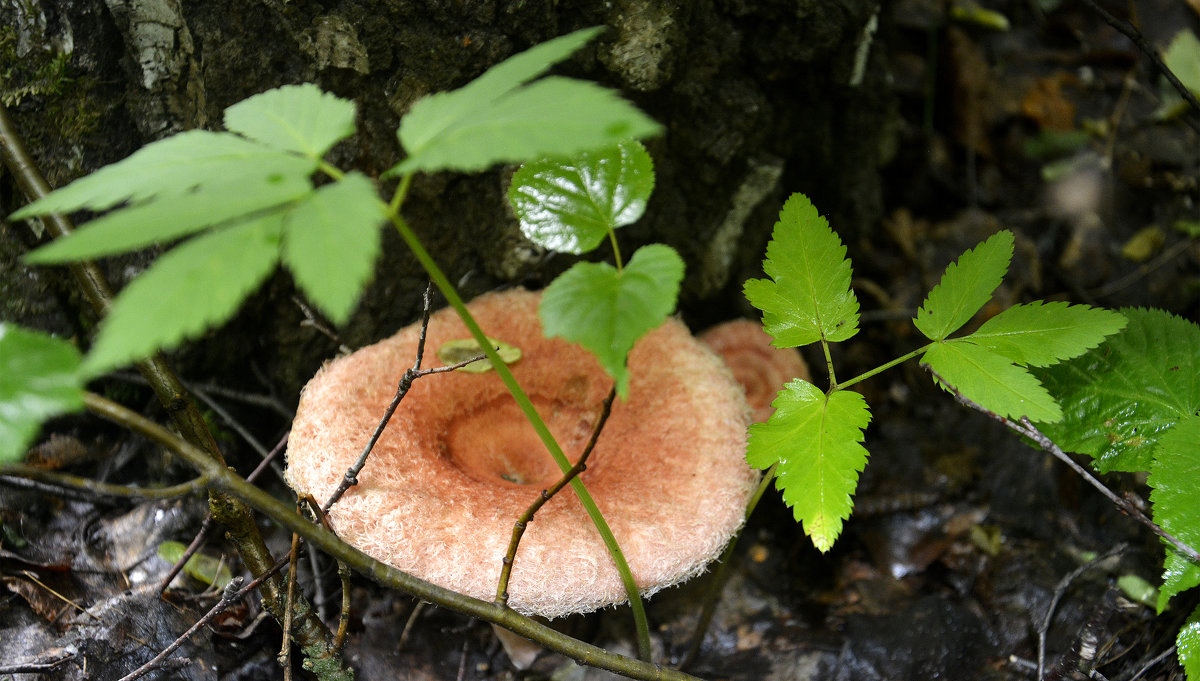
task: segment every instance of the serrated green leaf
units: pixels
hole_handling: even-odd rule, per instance
[[[824,340],[834,342],[847,340],[857,332],[858,302],[850,286],[852,270],[846,255],[846,248],[806,196],[798,193],[792,195],[783,207],[767,248],[764,270],[771,279],[753,279],[746,282],[743,290],[748,301],[763,312],[764,329],[773,337],[775,347],[795,347]]]
[[[623,140],[649,137],[661,132],[662,127],[613,91],[593,83],[560,77],[547,77],[503,95],[488,107],[465,114],[422,147],[416,148],[404,145],[410,156],[389,171],[387,175],[444,170],[477,171],[498,163],[517,163],[550,156],[570,156],[586,150],[608,146]]]
[[[513,176],[508,193],[508,198],[525,236],[532,241],[552,251],[581,254],[596,248],[611,231],[637,221],[644,212],[655,181],[653,162],[645,148],[637,141],[628,140],[606,148],[582,153],[565,160],[547,159],[524,164]]]
[[[233,134],[198,130],[191,130],[147,145],[122,161],[107,166],[52,192],[9,216],[9,220],[56,212],[70,212],[84,208],[103,210],[125,201],[137,203],[156,197],[176,197],[209,184],[236,185],[240,182],[257,183],[264,177],[309,176],[317,167],[317,161],[265,146]]]
[[[232,573],[228,564],[220,558],[198,552],[193,554],[183,566],[183,571],[196,580],[219,589],[225,588],[232,579]],[[187,546],[180,542],[172,541],[166,541],[159,544],[157,552],[160,557],[173,564],[180,561],[187,551]]]
[[[1150,497],[1155,522],[1178,539],[1193,547],[1200,547],[1200,481],[1200,416],[1190,414],[1161,436],[1155,449],[1149,482],[1153,490]],[[1182,565],[1168,565],[1164,575],[1164,581],[1159,602],[1160,612],[1169,599],[1182,590],[1196,585],[1200,575],[1200,566],[1185,560]]]
[[[79,410],[82,406],[82,380],[78,373],[80,358],[78,351],[69,343],[38,332],[27,330],[10,323],[0,322],[0,463],[19,460],[45,420],[59,414]]]
[[[776,485],[815,546],[823,553],[832,547],[852,509],[852,496],[857,486],[858,478],[868,459],[868,451],[862,446],[863,432],[870,420],[870,410],[861,394],[849,391],[839,391],[827,396],[810,383],[797,378],[787,384],[774,401],[775,412],[766,423],[750,425],[747,458],[751,466],[762,469],[778,464]]]
[[[538,313],[547,337],[559,336],[583,346],[596,356],[607,373],[615,379],[619,396],[623,399],[627,396],[629,380],[626,359],[635,342],[647,332],[660,325],[673,310],[684,271],[683,261],[673,249],[660,243],[640,247],[621,271],[605,263],[578,263],[561,275],[544,290]]]
[[[1027,416],[1031,421],[1053,422],[1062,418],[1062,411],[1052,396],[1028,370],[1012,363],[1008,358],[964,339],[956,339],[934,344],[925,354],[922,361],[942,378],[941,387],[949,391],[949,386],[957,389],[962,395],[999,415],[1016,420]]]
[[[339,181],[323,186],[295,206],[288,214],[284,224],[283,260],[308,298],[337,325],[345,323],[371,274],[379,249],[380,238],[379,227],[385,216],[371,180],[359,173],[348,173]]]
[[[1038,301],[1011,307],[985,322],[978,330],[967,337],[973,342],[1001,354],[1017,364],[1029,366],[1046,366],[1078,356],[1100,344],[1104,339],[1123,328],[1126,322],[1123,316],[1113,311],[1059,302],[1044,303]]]
[[[1063,449],[1091,455],[1099,472],[1150,470],[1153,447],[1164,432],[1200,408],[1200,326],[1159,310],[1122,309],[1129,322],[1123,332],[1114,335],[1103,345],[1075,359],[1036,371],[1046,386],[1065,405],[1063,422],[1038,426]]]
[[[446,367],[484,356],[483,350],[474,338],[450,339],[437,348],[437,356]],[[505,364],[511,364],[521,359],[522,355],[521,349],[510,344],[488,337],[488,341]],[[457,370],[469,373],[483,373],[493,370],[492,364],[484,359],[457,368]]]
[[[279,209],[313,191],[310,180],[305,175],[262,175],[254,177],[238,177],[231,181],[216,181],[182,195],[166,199],[149,201],[109,213],[88,223],[78,230],[30,253],[25,259],[29,263],[44,264],[99,257],[133,250],[183,237],[201,230],[275,208]]]
[[[939,341],[944,339],[967,323],[987,302],[1006,274],[1013,251],[1013,234],[1006,230],[1001,230],[974,248],[965,252],[958,261],[948,266],[940,281],[927,296],[914,321],[918,329],[929,339]]]
[[[169,251],[123,289],[101,324],[99,336],[82,364],[85,375],[96,375],[145,357],[159,350],[170,350],[186,339],[195,337],[232,316],[245,298],[265,280],[278,262],[282,215],[274,214],[261,219],[218,230],[196,237]]]
[[[1184,669],[1187,678],[1192,679],[1200,678],[1200,605],[1190,615],[1177,636],[1177,656]]]
[[[312,83],[279,87],[245,99],[227,108],[224,114],[224,121],[227,129],[275,148],[296,152],[315,160],[320,159],[336,142],[355,134],[355,103],[325,92]]]

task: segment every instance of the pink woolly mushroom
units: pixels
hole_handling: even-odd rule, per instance
[[[791,348],[776,348],[771,345],[771,338],[762,328],[761,324],[745,319],[739,319],[714,326],[700,335],[700,339],[724,359],[736,379],[744,389],[747,401],[753,411],[753,421],[765,422],[774,411],[771,404],[779,390],[789,381],[795,378],[811,380],[807,365],[796,350]]]
[[[494,371],[485,373],[450,372],[416,380],[371,454],[359,480],[330,511],[331,522],[341,538],[379,560],[441,586],[485,600],[494,598],[502,561],[517,518],[561,473]],[[673,319],[639,340],[629,359],[632,377],[628,401],[618,400],[581,477],[604,514],[624,552],[640,590],[647,595],[698,574],[719,553],[740,524],[757,475],[744,462],[747,411],[742,392],[720,360]],[[419,329],[414,325],[385,340],[325,365],[304,389],[290,438],[287,478],[296,491],[326,500],[355,460],[394,394],[396,381],[414,359]],[[591,355],[572,343],[544,337],[537,315],[539,293],[516,290],[479,297],[468,306],[488,336],[518,347],[523,357],[510,367],[572,462],[582,453],[612,382]],[[521,613],[555,617],[592,610],[625,601],[625,591],[603,543],[575,495],[567,488],[541,508],[523,536],[509,586],[509,605]],[[452,310],[432,314],[428,330],[426,366],[437,366],[434,351],[447,341],[470,336]]]

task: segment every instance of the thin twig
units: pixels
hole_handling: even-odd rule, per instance
[[[1083,0],[1086,4],[1113,28],[1127,37],[1145,54],[1150,58],[1156,67],[1191,107],[1194,114],[1200,113],[1200,103],[1195,96],[1179,79],[1163,61],[1153,46],[1149,44],[1139,30],[1127,21],[1120,20],[1102,8],[1093,0]],[[1195,131],[1200,133],[1200,124],[1191,117],[1184,117],[1185,122]]]
[[[1170,656],[1174,655],[1177,649],[1174,644],[1166,650],[1152,658],[1140,669],[1127,681],[1135,681],[1146,673],[1152,668]]]
[[[1042,679],[1044,675],[1045,662],[1046,639],[1055,612],[1060,601],[1071,583],[1086,571],[1125,551],[1127,546],[1120,544],[1085,564],[1076,568],[1061,579],[1056,586],[1050,602],[1041,621],[1036,627],[1038,638],[1037,679]]]
[[[375,430],[364,447],[358,459],[347,471],[338,487],[320,509],[326,514],[348,489],[358,484],[358,475],[365,466],[369,456],[396,410],[416,379],[433,374],[450,372],[484,359],[486,355],[480,355],[452,365],[425,369],[421,369],[425,345],[426,334],[429,318],[430,290],[427,286],[424,298],[425,304],[421,322],[417,351],[413,367],[407,369],[399,381],[396,392]]]
[[[1055,443],[1031,423],[1027,417],[1022,417],[1019,424],[988,409],[963,396],[961,392],[926,365],[938,383],[949,389],[960,403],[982,413],[1003,424],[1010,429],[1034,441],[1044,450],[1050,453],[1060,460],[1112,502],[1121,511],[1147,527],[1155,534],[1172,545],[1176,550],[1194,563],[1200,564],[1200,553],[1194,548],[1170,534],[1143,513],[1138,506],[1117,495],[1068,455]]]
[[[0,483],[20,487],[32,487],[56,494],[60,494],[60,488],[90,493],[84,499],[90,500],[97,496],[131,499],[169,499],[205,492],[208,481],[204,475],[180,484],[158,488],[146,488],[106,483],[82,477],[46,470],[23,464],[7,464],[0,467]],[[27,482],[42,483],[38,485],[23,484]]]
[[[240,588],[244,579],[239,576],[233,578],[222,592],[222,597],[202,618],[151,660],[124,677],[119,681],[134,681],[160,666],[167,657],[198,631],[201,627],[206,625],[233,603],[241,599],[255,583],[250,584],[245,588]]]
[[[0,674],[8,675],[11,674],[43,674],[51,672],[64,663],[74,659],[75,655],[67,654],[47,661],[35,660],[27,662],[4,665],[0,665]]]
[[[602,403],[601,411],[590,437],[579,459],[556,483],[547,490],[542,490],[537,498],[515,523],[506,555],[503,559],[495,601],[500,607],[506,607],[509,595],[507,590],[518,547],[524,532],[538,510],[574,478],[586,470],[586,463],[598,440],[599,436],[611,413],[612,404],[616,394],[615,383]]]
[[[282,637],[281,649],[278,659],[283,668],[285,681],[291,681],[291,659],[290,655],[292,639],[291,633],[292,615],[295,599],[296,574],[300,539],[298,534],[292,533],[291,548],[288,555],[289,567],[286,594],[286,614],[282,628]]]
[[[386,587],[404,591],[415,597],[500,626],[586,665],[647,681],[695,681],[694,677],[667,667],[617,654],[567,635],[510,609],[497,607],[494,602],[477,599],[433,584],[373,559],[342,541],[335,535],[296,513],[292,507],[243,479],[227,467],[215,461],[202,450],[159,425],[137,413],[91,392],[84,392],[84,406],[98,416],[125,425],[178,454],[184,462],[210,477],[212,489],[232,495],[274,520],[285,529],[296,532],[320,549],[335,558],[343,560],[357,572]]]

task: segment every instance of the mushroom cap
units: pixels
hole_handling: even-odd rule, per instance
[[[352,488],[331,508],[330,519],[339,537],[377,559],[436,584],[481,599],[492,600],[515,521],[561,473],[495,372],[469,373],[456,371],[417,379],[400,404]],[[716,557],[742,522],[745,505],[758,477],[744,460],[747,412],[742,391],[722,362],[679,322],[671,319],[639,340],[628,359],[632,375],[628,401],[617,400],[581,477],[612,529],[640,590],[646,595],[694,576]],[[289,441],[287,479],[296,491],[327,500],[359,454],[393,398],[398,381],[415,357],[420,326],[413,324],[392,337],[325,365],[303,390]],[[572,462],[583,452],[612,383],[590,352],[560,339],[545,339],[537,314],[540,293],[513,290],[481,296],[467,306],[489,336],[521,348],[523,358],[509,367]],[[553,617],[592,610],[627,600],[619,575],[597,531],[573,492],[565,488],[539,510],[521,540],[509,586],[509,605],[521,613]],[[470,336],[456,314],[447,308],[430,316],[424,366],[439,366],[434,352],[443,342]]]
[[[757,322],[746,319],[737,319],[714,326],[700,335],[701,340],[724,359],[737,381],[742,385],[755,422],[766,422],[775,410],[771,405],[778,391],[789,381],[795,378],[811,380],[809,369],[798,351],[793,348],[777,348],[771,345],[772,339]]]

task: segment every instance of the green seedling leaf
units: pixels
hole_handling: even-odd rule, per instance
[[[1200,416],[1191,414],[1162,435],[1155,450],[1149,483],[1153,489],[1150,499],[1152,503],[1154,520],[1170,534],[1192,547],[1200,546],[1200,483]],[[1200,582],[1200,566],[1185,559],[1167,562],[1162,589],[1158,604],[1160,612],[1172,596]],[[1183,558],[1168,545],[1168,553],[1178,559]]]
[[[1195,414],[1200,406],[1200,326],[1159,310],[1123,309],[1129,325],[1104,344],[1075,359],[1036,371],[1046,386],[1066,407],[1062,423],[1038,426],[1063,449],[1091,455],[1099,472],[1151,470],[1153,447],[1163,434],[1181,420]]]
[[[288,213],[284,226],[282,258],[300,287],[309,299],[337,325],[346,323],[365,284],[370,277],[379,248],[380,239],[379,226],[385,219],[384,209],[377,197],[372,181],[360,173],[349,173],[337,182],[320,187]]]
[[[223,590],[232,579],[232,573],[229,566],[224,560],[198,552],[189,557],[183,567],[183,572],[200,582]],[[187,546],[179,542],[171,541],[165,541],[160,544],[157,552],[160,557],[172,564],[178,563],[186,553]]]
[[[446,341],[437,349],[437,355],[443,364],[449,366],[484,356],[483,350],[474,338],[465,338]],[[502,361],[506,364],[511,364],[519,360],[523,356],[520,348],[498,340],[488,337],[488,342],[496,351]],[[457,370],[470,373],[485,373],[493,368],[490,362],[483,359],[458,368]]]
[[[127,285],[102,322],[97,340],[84,360],[83,371],[88,375],[97,375],[145,357],[160,349],[170,349],[231,317],[246,297],[261,284],[273,270],[278,260],[282,217],[275,214],[256,221],[251,221],[196,237],[165,254],[147,270]]]
[[[918,329],[928,338],[935,341],[943,340],[967,323],[988,301],[1006,273],[1013,253],[1013,234],[1003,229],[962,255],[958,261],[948,266],[940,281],[927,296],[914,321]]]
[[[1164,63],[1173,72],[1183,85],[1196,94],[1200,94],[1200,40],[1190,29],[1184,29],[1175,35],[1164,54]]]
[[[850,287],[851,265],[846,256],[846,248],[806,196],[798,193],[792,195],[785,204],[776,223],[763,266],[770,279],[750,279],[744,285],[744,293],[748,301],[763,312],[764,329],[772,336],[775,347],[795,347],[823,340],[833,342],[848,340],[857,332],[858,302]]]
[[[653,161],[640,142],[629,140],[600,150],[585,152],[566,160],[550,159],[526,163],[514,174],[508,193],[509,201],[527,238],[543,247],[554,251],[579,254],[594,250],[611,231],[637,221],[644,212],[655,181]]]
[[[501,62],[467,85],[455,91],[435,94],[419,100],[402,120],[397,135],[409,156],[386,175],[449,169],[476,171],[501,162],[523,162],[549,156],[564,156],[617,143],[622,140],[653,136],[662,130],[658,124],[610,90],[591,83],[565,78],[547,78],[525,85],[529,81],[543,74],[550,66],[566,58],[599,33],[601,28],[588,28],[550,40]]]
[[[1159,594],[1159,590],[1142,577],[1135,574],[1125,574],[1118,577],[1117,584],[1126,597],[1148,607],[1153,607]]]
[[[122,161],[110,165],[54,191],[11,215],[10,220],[57,212],[68,212],[81,209],[104,210],[126,201],[136,204],[155,198],[173,199],[209,185],[235,186],[248,182],[260,186],[263,178],[282,177],[306,177],[316,170],[317,161],[263,145],[229,133],[192,130],[152,143]]]
[[[1125,326],[1126,320],[1121,314],[1112,311],[1059,302],[1043,303],[1038,301],[1011,307],[985,322],[976,332],[967,337],[970,341],[1000,354],[1019,365],[1041,367],[1079,356]]]
[[[650,244],[639,249],[621,271],[605,263],[578,263],[561,275],[545,289],[538,313],[547,337],[559,336],[583,346],[596,356],[606,371],[616,382],[618,394],[623,400],[628,394],[629,380],[626,359],[635,342],[647,332],[659,326],[674,309],[679,287],[684,271],[683,261],[673,249],[661,244]]]
[[[287,204],[312,193],[312,184],[306,175],[265,175],[251,178],[238,177],[233,181],[215,181],[168,200],[154,200],[109,213],[88,223],[82,228],[62,238],[55,240],[31,253],[25,260],[31,263],[46,264],[100,257],[133,250],[183,237],[210,227],[229,223],[263,211],[282,210]]]
[[[314,83],[279,87],[245,99],[227,108],[224,115],[225,126],[229,130],[277,149],[288,150],[318,161],[337,142],[355,134],[355,103],[321,91]]]
[[[10,323],[0,322],[0,463],[19,461],[45,420],[59,414],[79,410],[83,405],[82,380],[78,373],[80,354],[68,343],[44,334],[24,329]]]
[[[1200,606],[1198,606],[1188,618],[1177,637],[1177,653],[1179,660],[1185,671],[1186,677],[1191,679],[1200,678]]]
[[[1047,390],[1027,369],[1016,365],[1002,355],[963,338],[934,344],[924,355],[922,362],[941,377],[940,386],[947,390],[956,389],[965,397],[1001,416],[1016,420],[1026,416],[1032,421],[1052,422],[1062,419],[1061,409]]]
[[[806,381],[795,379],[787,384],[774,401],[775,412],[766,423],[750,425],[747,458],[751,466],[762,470],[778,464],[776,485],[818,550],[826,553],[833,545],[852,509],[852,498],[860,474],[867,462],[868,452],[862,445],[865,429],[870,420],[870,410],[861,394],[849,391],[837,391],[828,396]]]

